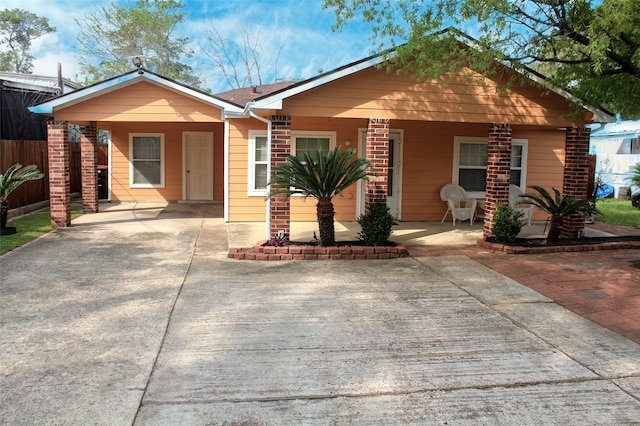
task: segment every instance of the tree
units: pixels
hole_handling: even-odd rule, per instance
[[[243,25],[239,25],[235,39],[225,39],[215,25],[209,24],[207,30],[206,42],[208,46],[203,46],[201,52],[210,59],[231,88],[243,88],[251,86],[264,84],[265,74],[265,51],[260,42],[261,37],[259,31],[252,36],[249,30]],[[276,56],[273,66],[274,81],[278,80],[278,62],[281,46]]]
[[[137,56],[143,58],[143,67],[164,76],[197,88],[202,82],[194,73],[192,67],[182,61],[193,56],[194,52],[187,47],[188,38],[175,36],[176,27],[185,20],[186,13],[180,11],[185,6],[178,0],[136,0],[135,4],[128,3],[122,7],[114,1],[108,6],[101,6],[92,13],[75,20],[80,30],[78,41],[80,45],[79,56],[81,71],[85,76],[85,84],[89,84],[130,71],[133,67],[131,59]]]
[[[335,213],[332,199],[359,180],[372,175],[367,169],[371,164],[366,159],[355,157],[356,150],[340,151],[339,146],[325,154],[319,149],[314,160],[308,151],[302,160],[290,155],[286,163],[278,165],[270,182],[271,188],[269,196],[280,194],[288,196],[295,194],[301,194],[307,197],[311,196],[317,200],[316,208],[321,246],[331,246],[335,245],[334,217]]]
[[[526,66],[546,74],[553,85],[569,91],[588,105],[605,108],[628,117],[640,117],[640,2],[633,0],[450,0],[412,1],[408,0],[325,0],[325,8],[334,10],[336,17],[335,29],[339,29],[358,16],[373,26],[372,37],[378,44],[377,49],[397,48],[389,64],[394,68],[416,73],[420,76],[436,78],[469,66],[485,76],[495,71],[496,58],[519,70]],[[460,44],[460,34],[456,31],[442,31],[450,26],[474,29],[475,40],[466,39],[467,48]]]
[[[19,73],[31,73],[33,69],[33,56],[29,54],[32,41],[42,36],[56,31],[55,27],[50,26],[47,19],[25,10],[17,9],[6,9],[0,11],[0,44],[9,48],[8,51],[0,52],[0,70]]]

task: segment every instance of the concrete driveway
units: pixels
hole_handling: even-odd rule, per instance
[[[2,394],[0,421],[4,424],[421,424],[637,424],[640,417],[640,346],[559,306],[539,294],[464,256],[421,257],[381,261],[256,262],[227,259],[228,231],[219,214],[219,206],[183,205],[164,206],[121,204],[96,215],[83,215],[68,229],[60,229],[0,258],[0,387]]]

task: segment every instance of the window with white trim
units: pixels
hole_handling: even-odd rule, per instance
[[[258,131],[249,131],[249,163],[248,167],[249,171],[248,190],[250,196],[265,196],[267,191],[268,180],[268,146],[267,133]]]
[[[454,153],[453,182],[459,184],[467,191],[477,196],[483,196],[486,188],[487,158],[488,160],[487,148],[488,142],[487,138],[475,138],[455,137]],[[512,139],[510,183],[519,186],[524,192],[526,183],[526,166],[527,140],[521,139]]]
[[[140,188],[165,187],[164,164],[164,134],[138,133],[129,134],[130,150],[130,186]]]
[[[292,132],[292,155],[296,156],[299,160],[304,160],[305,153],[309,153],[315,160],[317,150],[320,149],[325,153],[332,149],[335,145],[335,132],[324,132],[306,131],[304,132]]]

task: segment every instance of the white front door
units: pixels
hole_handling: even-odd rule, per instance
[[[183,132],[183,139],[184,170],[185,180],[184,191],[186,200],[205,200],[209,201],[213,200],[213,133],[209,132]]]
[[[402,166],[402,131],[391,130],[389,140],[389,166],[388,181],[387,204],[392,215],[399,220],[401,219],[401,199],[402,177],[401,164]],[[358,188],[359,200],[357,208],[357,217],[365,213],[364,181],[358,181]],[[365,157],[366,147],[366,129],[360,130],[359,147],[359,152],[361,157]]]

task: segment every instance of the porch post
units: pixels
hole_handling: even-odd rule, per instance
[[[377,176],[371,176],[365,182],[365,210],[368,210],[370,204],[376,201],[386,202],[388,191],[389,153],[390,119],[374,119],[370,118],[368,122],[366,138],[366,159],[372,163],[371,171]]]
[[[484,217],[483,239],[486,239],[492,235],[493,217],[499,203],[508,203],[509,191],[512,138],[512,128],[510,124],[497,124],[495,123],[490,125],[487,150],[488,154],[486,181],[486,193]]]
[[[48,141],[49,187],[50,185],[50,206],[51,222],[54,227],[68,227],[71,221],[70,198],[70,178],[68,124],[66,121],[51,121],[47,123]]]
[[[291,153],[291,116],[271,116],[272,125],[271,154],[271,166],[272,176],[278,165],[286,162],[288,157]],[[269,234],[271,238],[276,237],[280,230],[290,237],[290,199],[281,194],[271,197],[269,205],[270,225],[270,229]]]
[[[86,213],[97,213],[99,209],[98,194],[97,165],[97,133],[96,122],[90,122],[88,126],[81,128],[80,140],[81,148],[81,169],[82,191],[82,197],[83,211]]]
[[[565,160],[563,184],[563,196],[571,196],[577,199],[588,199],[589,149],[590,129],[586,127],[571,127],[566,129],[565,154]],[[584,218],[579,215],[572,215],[564,218],[562,228],[561,237],[566,238],[573,238],[577,237],[580,229],[584,228]]]

